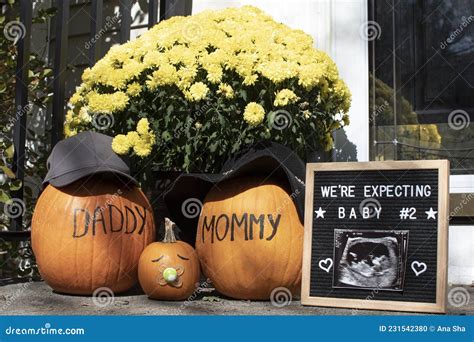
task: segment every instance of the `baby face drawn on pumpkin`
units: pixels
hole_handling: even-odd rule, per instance
[[[170,286],[179,288],[183,285],[181,276],[184,274],[185,270],[184,263],[190,259],[177,253],[175,257],[168,255],[161,255],[159,258],[151,260],[151,262],[156,263],[159,271],[158,278],[158,282],[160,286]]]

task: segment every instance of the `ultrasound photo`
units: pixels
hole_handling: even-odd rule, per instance
[[[333,288],[348,288],[371,289],[394,291],[402,291],[404,282],[408,244],[408,230],[396,231],[361,230],[335,229],[334,238],[334,261]]]

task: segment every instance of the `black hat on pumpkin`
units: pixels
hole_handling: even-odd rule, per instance
[[[43,182],[43,186],[50,184],[56,187],[64,187],[82,178],[98,174],[108,174],[117,176],[124,184],[131,185],[138,185],[138,182],[131,176],[130,169],[126,160],[115,153],[111,147],[113,138],[109,136],[99,133],[90,131],[85,131],[57,143],[53,149],[47,161],[47,165],[48,171]]]
[[[201,206],[207,194],[214,186],[220,182],[240,176],[253,175],[260,175],[264,177],[279,177],[287,180],[287,190],[297,196],[291,196],[296,206],[300,221],[304,221],[304,214],[305,164],[294,151],[280,144],[272,142],[260,142],[235,154],[225,162],[220,173],[216,174],[202,173],[195,173],[183,174],[177,178],[171,188],[163,196],[172,220],[178,225],[180,232],[180,238],[189,242],[194,243]]]

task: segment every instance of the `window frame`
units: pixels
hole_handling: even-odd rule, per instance
[[[319,15],[327,15],[326,27],[321,27],[318,37],[320,42],[317,47],[327,51],[335,61],[340,71],[342,77],[348,84],[353,94],[353,102],[349,113],[351,124],[345,129],[349,138],[357,147],[357,161],[370,161],[369,114],[369,54],[372,50],[368,47],[371,42],[365,39],[360,35],[352,35],[353,40],[345,38],[349,29],[360,31],[360,27],[369,21],[369,0],[323,0],[318,1],[320,8]],[[474,174],[467,174],[463,175],[450,175],[450,193],[469,193],[474,192]],[[353,23],[348,27],[346,22],[341,19],[341,13],[350,12],[353,17]],[[365,60],[356,68],[352,67],[361,61],[356,54],[363,56]],[[349,59],[343,51],[353,51],[354,57]],[[359,80],[356,88],[350,86],[354,80]],[[367,138],[357,138],[358,135]],[[352,140],[355,135],[356,139]]]

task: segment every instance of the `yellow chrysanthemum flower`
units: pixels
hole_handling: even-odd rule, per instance
[[[265,111],[263,107],[259,104],[255,102],[251,102],[246,105],[244,112],[244,119],[249,125],[254,126],[255,126],[263,122],[265,115]]]
[[[127,133],[127,138],[130,146],[132,146],[132,147],[136,145],[140,138],[140,136],[138,132],[134,131],[131,131]]]
[[[348,122],[347,114],[351,101],[351,94],[346,84],[340,79],[336,65],[327,54],[314,48],[312,37],[300,30],[296,30],[276,21],[256,7],[244,6],[214,11],[206,11],[187,17],[173,17],[158,24],[133,41],[114,46],[91,68],[87,68],[82,74],[82,82],[69,101],[71,108],[66,117],[64,130],[67,135],[92,128],[91,117],[97,113],[114,114],[116,120],[113,130],[122,134],[115,138],[115,148],[123,153],[132,151],[139,157],[150,156],[155,142],[155,136],[151,126],[160,133],[173,129],[170,125],[177,121],[182,123],[184,115],[168,121],[168,116],[190,110],[192,116],[202,100],[209,100],[211,105],[224,106],[233,101],[235,106],[252,94],[252,102],[247,104],[241,119],[251,126],[259,125],[273,108],[299,103],[296,113],[291,113],[302,130],[311,123],[303,121],[309,118],[316,109],[341,114],[341,120],[331,119],[323,132],[317,132],[323,145],[332,141],[323,136],[327,130],[333,130]],[[135,131],[123,132],[127,126],[145,112],[154,113],[144,121],[140,120]],[[249,134],[250,138],[267,138],[271,135],[257,130]],[[156,113],[152,105],[159,103],[166,105],[167,113]],[[193,117],[197,131],[201,124],[206,127],[206,123]],[[295,147],[297,134],[288,139],[288,144]],[[156,152],[162,156],[168,153],[160,147]],[[267,89],[283,89],[273,94],[268,94]],[[219,137],[225,137],[227,127],[222,127],[223,133]],[[152,95],[144,102],[144,93]],[[161,120],[162,115],[166,115],[166,120]],[[309,102],[314,108],[309,108]]]
[[[155,144],[155,137],[154,133],[150,130],[148,118],[141,118],[137,124],[137,131],[128,132],[127,137],[130,145],[133,149],[137,156],[142,157],[147,157],[151,153],[153,145]]]
[[[234,92],[233,88],[229,85],[225,83],[220,83],[219,86],[217,93],[220,94],[222,94],[225,98],[230,99],[234,98]]]
[[[149,133],[149,122],[147,118],[141,118],[137,124],[137,130],[138,134],[143,135],[145,135]]]
[[[78,103],[83,101],[83,98],[79,91],[77,92],[70,97],[69,103],[74,106],[74,105],[78,104]]]
[[[93,80],[94,76],[93,72],[92,72],[91,68],[86,68],[83,72],[82,76],[81,78],[83,82],[89,82]]]
[[[187,92],[187,94],[186,98],[191,101],[199,101],[205,98],[209,91],[209,88],[202,82],[197,82],[192,85],[191,86]]]
[[[273,61],[271,62],[264,63],[259,66],[258,69],[262,75],[269,79],[273,82],[277,84],[285,80],[297,76],[297,63],[285,61]]]
[[[247,86],[254,85],[258,78],[258,76],[254,74],[255,75],[249,75],[245,77],[242,83]]]
[[[133,97],[140,95],[142,88],[140,84],[136,82],[135,82],[128,85],[126,93],[130,96]]]
[[[120,155],[124,155],[128,153],[131,147],[128,139],[126,135],[122,134],[118,134],[120,135],[115,136],[112,141],[112,150],[116,153]]]
[[[169,62],[166,56],[162,53],[158,51],[154,50],[150,51],[149,50],[145,56],[144,55],[143,63],[148,67],[152,67],[166,64]]]
[[[77,129],[71,129],[69,125],[65,125],[64,129],[64,133],[66,138],[71,137],[77,134]]]
[[[276,95],[274,102],[274,106],[281,107],[294,103],[299,100],[299,98],[292,90],[288,89],[281,89]]]
[[[152,75],[148,76],[148,80],[145,82],[150,90],[154,90],[160,86],[170,85],[174,84],[179,80],[177,72],[175,66],[168,64],[164,64],[166,65],[161,65],[159,69],[153,72]]]
[[[100,94],[96,92],[90,92],[87,98],[89,110],[93,112],[108,113],[112,113],[124,110],[128,104],[130,98],[123,92],[119,91],[111,94]]]
[[[180,81],[177,84],[179,88],[183,90],[189,88],[189,87],[194,80],[197,74],[197,67],[194,65],[190,66],[184,66],[180,68],[177,72]]]
[[[113,140],[112,145],[112,149],[118,154],[127,154],[132,148],[136,155],[142,158],[150,155],[152,148],[155,143],[155,136],[153,132],[149,128],[149,124],[148,119],[142,117],[137,124],[137,130],[128,132],[126,135],[122,134],[117,135]]]
[[[86,107],[82,107],[79,111],[78,119],[82,122],[80,123],[86,123],[86,124],[91,122],[92,120],[92,118],[88,111],[88,108]]]
[[[345,126],[349,125],[350,123],[350,119],[348,115],[344,115],[342,119]]]
[[[72,122],[74,118],[74,114],[72,110],[68,110],[66,113],[65,117],[65,121],[68,123]]]
[[[152,150],[152,147],[153,145],[149,143],[146,139],[140,138],[138,140],[133,147],[134,152],[140,157],[145,157],[149,156]]]
[[[304,65],[300,66],[298,84],[309,90],[318,84],[324,75],[324,65],[315,63]]]
[[[221,67],[213,64],[213,65],[208,66],[206,69],[208,74],[207,75],[207,80],[212,83],[215,84],[220,82],[222,78],[223,74],[223,71]]]
[[[152,91],[162,86],[176,85],[187,99],[197,101],[189,88],[197,76],[199,71],[204,70],[205,79],[212,84],[218,84],[227,72],[236,72],[242,79],[242,84],[246,86],[255,85],[260,75],[277,84],[287,79],[296,78],[298,84],[308,90],[318,85],[323,78],[333,84],[338,80],[337,68],[327,54],[313,48],[313,38],[300,30],[293,30],[283,24],[276,22],[269,16],[257,8],[249,6],[238,8],[230,8],[219,11],[207,11],[185,18],[174,17],[155,26],[134,41],[118,46],[113,46],[106,55],[91,69],[85,69],[82,79],[89,87],[95,84],[110,86],[118,90],[125,90],[128,83],[145,72],[150,73],[145,85]],[[76,93],[71,99],[71,105],[80,104],[81,96],[87,95],[87,90],[84,94]],[[138,87],[134,86],[127,90],[127,94],[132,97],[138,96]],[[344,84],[344,91],[334,88],[335,92],[347,97],[349,93]],[[346,101],[343,105],[343,112],[348,108]]]

